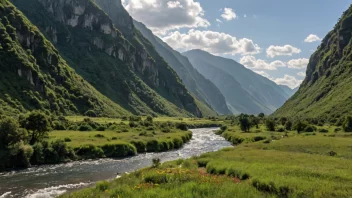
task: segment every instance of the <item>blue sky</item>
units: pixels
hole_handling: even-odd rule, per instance
[[[351,4],[352,0],[297,0],[293,1],[279,0],[124,0],[123,2],[126,8],[135,19],[144,23],[156,34],[172,47],[182,52],[190,49],[199,48],[214,54],[233,59],[243,64],[250,69],[265,76],[279,84],[284,84],[294,88],[303,80],[307,63],[310,56],[319,45],[321,40],[334,26],[342,14]],[[311,35],[306,41],[304,40]]]

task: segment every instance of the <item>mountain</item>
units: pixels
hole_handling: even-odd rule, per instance
[[[351,89],[352,85],[352,30],[352,6],[346,11],[345,11],[339,21],[334,28],[322,41],[316,52],[311,57],[307,67],[306,76],[298,91],[280,108],[272,115],[279,117],[285,116],[307,118],[324,118],[333,119],[352,114],[352,93]]]
[[[298,87],[297,87],[293,89],[292,89],[289,87],[285,85],[279,85],[283,90],[286,95],[287,93],[288,98],[292,96],[293,94],[294,96],[294,94],[298,89]]]
[[[49,42],[33,24],[7,0],[0,0],[0,76],[0,114],[9,114],[16,115],[31,110],[37,109],[55,113],[59,115],[84,114],[88,112],[93,113],[99,116],[114,116],[129,115],[130,113],[101,94],[80,76],[76,74],[74,70],[70,68],[65,60],[60,55],[53,45]]]
[[[115,24],[105,12],[97,6],[96,2],[89,0],[12,0],[16,7],[22,11],[43,33],[55,46],[61,55],[74,70],[103,94],[132,113],[141,115],[146,114],[176,116],[196,116],[201,117],[202,113],[195,100],[184,86],[175,72],[168,66],[166,62],[153,51],[153,46],[145,39],[141,37],[135,32],[132,19],[124,9],[114,10],[120,21]],[[118,7],[122,8],[121,1],[114,1]]]
[[[171,67],[179,76],[186,87],[196,99],[196,102],[203,115],[214,115],[218,114],[207,104],[214,104],[218,109],[220,114],[228,114],[230,113],[226,106],[225,101],[219,90],[217,90],[215,86],[205,79],[198,76],[199,84],[204,84],[209,87],[208,92],[204,93],[203,87],[199,87],[193,76],[190,76],[190,72],[184,67],[181,61],[188,61],[184,60],[179,61],[178,58],[183,58],[181,54],[178,53],[179,57],[175,57],[172,53],[177,53],[171,48],[159,43],[161,40],[154,36],[153,33],[142,24],[133,20],[122,5],[120,0],[94,0],[94,2],[108,14],[117,28],[119,28],[126,39],[135,44],[136,47],[145,48],[154,60],[159,60],[161,69]],[[208,93],[214,91],[211,97]],[[192,66],[190,69],[196,70]]]
[[[183,53],[190,61],[195,68],[203,75],[214,83],[221,91],[226,98],[227,103],[231,106],[231,110],[235,113],[236,112],[255,114],[262,112],[269,114],[273,112],[283,104],[288,98],[288,96],[280,86],[266,78],[246,68],[242,65],[231,59],[215,56],[201,50],[192,50],[187,52]]]
[[[211,81],[207,79],[196,70],[189,61],[187,57],[184,56],[180,53],[172,49],[171,47],[156,36],[143,24],[139,22],[133,21],[135,26],[143,35],[146,38],[154,45],[156,50],[169,64],[177,73],[180,77],[187,88],[197,99],[209,105],[220,114],[226,115],[231,113],[226,104],[225,98],[220,91]]]

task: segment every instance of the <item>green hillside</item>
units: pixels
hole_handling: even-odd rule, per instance
[[[43,33],[46,37],[50,39],[63,57],[72,68],[99,91],[113,101],[134,114],[144,114],[178,116],[202,116],[202,114],[197,106],[193,97],[191,96],[175,73],[168,67],[164,67],[163,63],[153,57],[140,45],[140,41],[136,39],[130,42],[121,34],[127,29],[117,30],[110,18],[94,3],[90,0],[75,0],[71,2],[65,1],[60,2],[48,0],[43,1],[35,0],[11,0]],[[125,16],[122,12],[118,14]]]
[[[6,0],[0,0],[0,68],[1,72],[0,85],[0,114],[11,114],[13,115],[30,110],[36,109],[58,114],[70,115],[71,114],[85,114],[88,110],[92,110],[99,116],[115,116],[128,115],[128,112],[98,92],[88,83],[74,72],[67,64],[54,47],[40,32],[37,28],[33,25],[10,3]]]
[[[323,39],[321,44],[316,51],[311,57],[307,68],[306,77],[296,94],[272,115],[277,117],[288,116],[292,117],[313,118],[326,118],[334,120],[352,113],[352,94],[351,90],[352,84],[352,41],[351,37],[352,27],[352,7],[350,7],[343,15],[332,31]]]

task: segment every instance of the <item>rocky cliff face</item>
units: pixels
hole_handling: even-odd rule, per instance
[[[352,85],[351,77],[352,59],[352,7],[350,7],[343,15],[332,31],[328,33],[315,53],[311,57],[308,66],[307,66],[306,77],[296,94],[282,107],[273,115],[277,116],[297,116],[311,118],[328,118],[333,120],[345,115],[352,113],[352,92],[349,90]]]
[[[22,111],[34,109],[48,110],[54,113],[73,114],[83,114],[89,110],[94,110],[99,115],[111,116],[128,115],[126,111],[99,93],[91,86],[68,67],[57,51],[43,36],[12,4],[5,0],[0,0],[0,67],[1,71],[0,86],[0,100],[6,101],[9,106]]]
[[[139,40],[128,41],[125,37],[115,26],[106,13],[90,0],[62,0],[58,1],[54,0],[12,0],[15,5],[28,16],[33,23],[35,23],[56,46],[60,52],[75,70],[106,96],[130,111],[139,114],[160,114],[174,116],[189,115],[202,116],[193,99],[189,94],[182,84],[178,82],[178,78],[172,71],[160,66],[160,61],[156,60],[150,54],[146,47],[139,44]],[[122,32],[127,32],[130,27],[127,21],[123,20],[120,21],[124,28]]]
[[[188,92],[184,85],[181,83],[179,78],[175,72],[164,59],[160,55],[148,38],[144,37],[134,26],[132,17],[128,13],[121,4],[121,0],[94,0],[95,3],[107,13],[113,22],[115,26],[121,31],[123,35],[137,50],[142,49],[147,51],[155,62],[159,76],[159,82],[160,86],[155,86],[147,81],[150,81],[142,75],[141,78],[150,86],[155,88],[159,94],[178,106],[182,107],[196,115],[201,116],[202,114],[196,104],[194,99]]]

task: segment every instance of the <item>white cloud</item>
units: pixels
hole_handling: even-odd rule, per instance
[[[305,58],[302,58],[298,59],[294,59],[287,62],[288,68],[297,69],[302,69],[306,68],[307,64],[308,66],[309,61],[310,60]]]
[[[168,7],[169,8],[177,8],[180,7],[178,8],[183,8],[183,7],[179,1],[170,1],[167,3]]]
[[[280,85],[286,85],[293,89],[294,88],[295,88],[301,84],[302,82],[302,80],[297,80],[295,77],[288,75],[285,74],[283,78],[270,79],[272,80],[276,83]]]
[[[248,17],[246,16],[248,15],[244,14],[244,18]]]
[[[279,46],[275,46],[271,45],[266,51],[268,57],[274,58],[276,56],[292,56],[293,54],[297,54],[301,52],[301,50],[290,45]]]
[[[159,35],[165,35],[168,31],[183,28],[189,28],[206,27],[210,26],[210,22],[204,18],[204,11],[199,2],[195,2],[195,0],[178,0],[174,1],[166,0],[124,0],[123,4],[131,16],[138,21],[141,21],[155,33]]]
[[[277,60],[270,63],[267,63],[265,60],[257,59],[253,56],[244,56],[240,59],[240,63],[247,67],[247,68],[252,69],[269,70],[275,70],[279,67],[285,67],[285,63],[281,61]]]
[[[217,22],[219,23],[223,23],[220,19],[216,19]]]
[[[307,76],[306,75],[306,73],[302,72],[298,72],[297,75],[303,77]]]
[[[316,35],[315,34],[311,34],[303,41],[305,42],[309,42],[309,43],[317,41],[320,41],[322,39],[320,38]]]
[[[200,49],[207,51],[213,54],[226,54],[233,55],[240,54],[245,55],[252,54],[256,54],[260,52],[260,47],[251,40],[246,38],[237,39],[237,38],[225,33],[210,31],[203,31],[191,29],[188,33],[183,34],[178,31],[173,32],[166,36],[162,38],[162,39],[175,49],[183,50]]]
[[[224,8],[223,13],[221,16],[222,18],[228,21],[235,19],[237,17],[235,13],[232,8]]]
[[[269,74],[263,71],[260,71],[254,70],[254,72],[267,78],[269,78]]]

